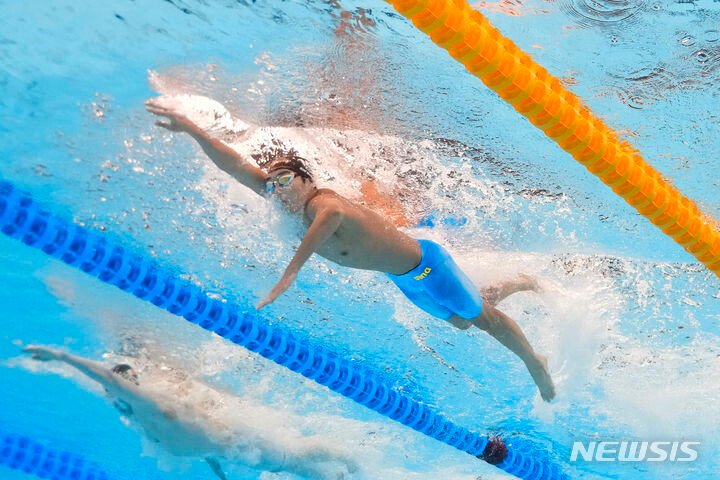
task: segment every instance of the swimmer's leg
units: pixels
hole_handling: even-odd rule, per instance
[[[216,458],[210,457],[206,457],[205,459],[208,464],[217,477],[223,480],[228,480],[219,462]]]
[[[482,296],[490,305],[494,306],[512,294],[524,291],[529,291],[540,292],[541,288],[535,278],[525,274],[520,274],[517,278],[484,288],[481,291]]]
[[[543,400],[550,401],[555,397],[555,387],[548,370],[547,358],[535,352],[517,323],[504,313],[484,301],[480,315],[468,321],[453,314],[449,321],[455,325],[461,324],[463,329],[468,328],[469,324],[475,325],[476,327],[489,333],[507,348],[520,357],[523,361],[540,391]]]

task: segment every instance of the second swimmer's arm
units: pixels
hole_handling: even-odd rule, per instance
[[[105,386],[116,385],[117,381],[111,371],[106,368],[99,363],[58,350],[42,346],[30,345],[23,350],[32,355],[34,359],[44,361],[53,360],[65,363],[75,368],[85,375]]]
[[[219,462],[216,458],[210,457],[206,457],[206,461],[212,470],[219,479],[224,480],[228,480]]]

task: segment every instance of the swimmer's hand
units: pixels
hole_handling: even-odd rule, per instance
[[[185,132],[189,133],[197,131],[198,127],[192,121],[182,114],[171,107],[161,104],[159,98],[153,98],[145,101],[145,106],[146,110],[158,116],[165,117],[168,121],[156,121],[155,124],[161,127],[174,132]]]
[[[259,310],[265,306],[271,303],[276,299],[290,287],[295,280],[297,276],[297,272],[286,272],[281,279],[270,292],[265,299],[258,303],[255,310]]]
[[[31,354],[31,358],[38,361],[48,361],[57,360],[61,356],[61,352],[50,348],[36,345],[29,345],[23,349],[23,352]]]

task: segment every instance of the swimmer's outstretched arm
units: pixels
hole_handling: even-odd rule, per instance
[[[30,345],[23,349],[24,352],[31,354],[33,359],[40,361],[59,361],[67,364],[73,367],[91,379],[99,383],[105,388],[107,392],[119,397],[121,396],[127,401],[131,401],[138,402],[143,401],[157,407],[165,415],[167,414],[157,405],[157,401],[142,391],[136,384],[127,381],[123,381],[109,369],[99,363],[58,350],[42,346]]]
[[[99,363],[58,350],[42,346],[34,345],[29,345],[23,349],[24,352],[31,354],[33,359],[40,361],[59,361],[67,364],[75,368],[90,378],[100,383],[105,386],[117,386],[117,379],[110,370],[104,367]]]
[[[236,151],[218,139],[212,137],[188,118],[172,108],[162,105],[155,99],[151,99],[146,102],[146,109],[153,114],[167,118],[168,121],[157,121],[156,125],[174,132],[185,132],[195,139],[205,153],[219,168],[232,176],[242,184],[259,195],[263,195],[265,191],[265,180],[267,176],[263,170],[248,162]]]
[[[315,251],[319,249],[335,232],[342,222],[344,216],[342,206],[331,200],[318,206],[313,220],[292,260],[286,269],[281,279],[262,302],[255,306],[257,310],[271,303],[291,286],[297,276],[298,272]]]

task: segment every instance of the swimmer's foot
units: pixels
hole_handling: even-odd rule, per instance
[[[547,357],[537,354],[532,364],[528,364],[528,369],[539,390],[544,401],[549,402],[555,397],[556,393],[554,384],[549,371]]]
[[[482,296],[491,305],[496,305],[507,297],[516,293],[527,291],[531,291],[539,293],[543,290],[536,278],[526,274],[520,274],[517,278],[492,286],[486,288],[481,291]]]
[[[532,291],[538,293],[542,293],[543,289],[538,281],[536,277],[531,276],[523,273],[518,275],[517,284],[523,288],[516,291]]]

